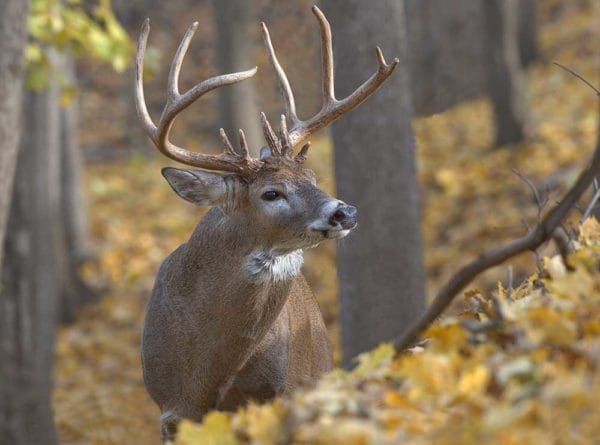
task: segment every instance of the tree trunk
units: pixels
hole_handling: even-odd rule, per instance
[[[537,40],[537,33],[538,29],[537,18],[537,0],[520,0],[518,7],[518,14],[519,52],[521,64],[527,66],[537,59],[539,55]]]
[[[496,146],[519,143],[525,136],[526,93],[524,73],[519,58],[518,35],[518,9],[517,0],[483,0],[484,21],[487,27],[485,34],[487,49],[484,53],[484,62],[487,67],[488,89],[494,108],[496,127]]]
[[[26,41],[27,29],[26,22],[29,4],[28,0],[4,0],[2,6],[2,12],[0,16],[0,247],[3,246],[10,207],[19,138],[21,111],[22,86],[24,74],[24,49]],[[0,269],[3,261],[3,252],[0,248]]]
[[[472,62],[481,59],[483,52],[483,41],[484,25],[482,19],[482,6],[475,0],[405,0],[408,47],[408,59],[400,62],[408,64],[411,72],[411,89],[415,114],[421,116],[438,113],[458,103],[480,96],[486,92],[486,72],[484,64]]]
[[[58,88],[56,82],[52,82],[48,90],[42,93],[27,92],[25,103],[27,130],[22,136],[14,192],[5,249],[7,259],[2,270],[3,287],[0,302],[0,342],[2,349],[0,388],[0,401],[2,408],[0,422],[1,436],[6,442],[14,445],[49,444],[57,443],[53,421],[51,398],[54,340],[62,261],[56,257],[56,246],[60,239],[61,217],[60,195],[61,183],[60,116],[58,105]]]
[[[248,37],[253,34],[251,26],[255,26],[254,19],[251,19],[249,11],[250,3],[242,0],[213,0],[213,6],[215,21],[216,58],[218,70],[220,74],[251,69],[254,65],[252,55],[254,46],[253,40]],[[253,81],[252,79],[218,90],[219,104],[219,126],[224,128],[231,139],[237,140],[238,129],[244,130],[252,154],[256,157],[264,142],[259,123],[259,114],[257,106]]]
[[[419,195],[416,179],[415,150],[411,121],[412,113],[408,66],[400,62],[396,71],[376,93],[357,109],[340,119],[332,128],[335,151],[335,169],[338,197],[359,208],[359,228],[340,244],[338,251],[338,271],[340,282],[343,361],[348,368],[356,355],[398,335],[424,310],[424,272],[421,247]],[[376,69],[374,46],[381,45],[388,59],[407,60],[403,1],[381,0],[368,4],[360,0],[329,0],[321,2],[332,25],[336,58],[338,97],[345,96],[371,75]]]
[[[79,272],[80,267],[83,262],[91,259],[92,254],[88,238],[85,205],[82,193],[82,180],[81,176],[82,160],[77,134],[77,128],[78,102],[76,97],[69,107],[60,107],[60,138],[62,179],[60,200],[63,220],[60,224],[61,229],[61,237],[57,246],[57,258],[63,258],[60,297],[60,320],[64,323],[74,322],[77,309],[86,304],[96,300],[97,294],[82,279]],[[75,73],[74,61],[70,56],[62,55],[59,61],[64,78],[71,84],[75,84],[77,80]]]

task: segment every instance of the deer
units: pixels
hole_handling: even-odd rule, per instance
[[[317,187],[315,173],[304,166],[310,144],[308,138],[360,104],[376,91],[393,72],[399,59],[387,63],[380,48],[376,48],[377,68],[375,73],[346,98],[339,100],[335,97],[331,27],[324,15],[315,5],[312,9],[320,29],[322,76],[322,109],[307,120],[301,120],[296,113],[295,99],[287,77],[274,51],[267,26],[260,23],[262,36],[283,97],[284,107],[277,132],[262,112],[260,117],[267,146],[261,147],[258,159],[251,156],[243,131],[239,129],[239,147],[235,149],[224,129],[219,130],[224,150],[218,154],[204,154],[179,147],[169,140],[170,131],[178,114],[209,91],[246,80],[258,72],[256,67],[246,71],[219,75],[200,82],[183,94],[178,87],[181,66],[198,23],[189,26],[176,52],[169,71],[166,103],[156,126],[145,103],[143,84],[143,62],[149,31],[149,19],[145,20],[139,36],[135,67],[135,98],[137,113],[145,131],[158,150],[169,158],[196,169],[162,168],[162,175],[179,197],[197,205],[211,207],[196,227],[188,241],[180,246],[165,259],[159,269],[148,305],[142,330],[141,351],[143,378],[148,393],[160,409],[161,434],[164,442],[169,443],[175,436],[178,422],[183,418],[200,421],[209,410],[231,411],[251,401],[261,403],[299,387],[314,384],[322,374],[332,369],[332,355],[325,324],[318,305],[301,271],[304,250],[330,239],[337,240],[346,236],[357,226],[357,209],[329,195]]]

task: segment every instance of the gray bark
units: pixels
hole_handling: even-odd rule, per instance
[[[215,18],[215,40],[217,69],[220,74],[250,69],[255,65],[252,58],[254,43],[250,36],[255,35],[251,31],[257,27],[254,18],[249,14],[250,3],[243,0],[213,0],[213,7]],[[224,128],[231,139],[236,141],[239,128],[244,130],[252,154],[256,157],[264,142],[259,122],[259,116],[254,87],[254,80],[250,79],[243,82],[223,88],[218,89],[219,118],[218,125]]]
[[[356,355],[398,335],[424,311],[424,272],[421,247],[419,197],[416,179],[415,148],[411,122],[412,113],[408,66],[400,62],[396,71],[376,93],[359,107],[333,124],[332,130],[335,149],[335,168],[338,197],[359,208],[359,228],[340,244],[338,251],[338,271],[340,283],[343,361],[349,367]],[[405,61],[407,55],[403,2],[382,0],[368,4],[360,0],[328,0],[321,3],[332,25],[336,60],[336,76],[338,97],[344,97],[376,70],[374,47],[380,45],[389,60],[395,57]]]
[[[482,0],[483,4],[484,19],[487,29],[484,37],[486,42],[487,49],[484,54],[484,61],[487,68],[488,91],[493,104],[496,124],[496,139],[495,144],[499,146],[517,143],[523,140],[525,136],[526,93],[524,73],[519,57],[518,34],[518,9],[517,0]]]
[[[537,0],[520,0],[518,6],[518,24],[519,52],[521,64],[527,66],[537,59],[539,55],[537,40],[538,23],[537,22]]]
[[[82,158],[77,136],[78,116],[78,104],[77,97],[69,107],[60,107],[60,138],[62,182],[61,181],[60,199],[62,214],[60,237],[59,242],[56,247],[56,255],[63,263],[61,268],[60,311],[60,321],[67,323],[75,320],[76,311],[82,306],[96,299],[96,293],[80,278],[79,269],[83,262],[92,258],[91,246],[88,239],[86,210],[82,192]],[[73,84],[77,81],[75,73],[74,61],[71,57],[64,55],[59,58],[62,74],[67,81]]]
[[[408,63],[412,74],[411,89],[413,93],[414,108],[417,115],[427,115],[440,112],[455,104],[487,93],[487,75],[484,63],[478,63],[488,51],[486,41],[487,26],[484,20],[483,2],[468,0],[406,0],[406,6],[409,46]],[[521,63],[526,66],[538,57],[537,38],[536,0],[518,0],[517,10],[518,18],[518,45]]]
[[[60,128],[60,114],[58,108],[58,88],[54,81],[45,93],[26,93],[25,105],[27,131],[22,134],[8,233],[5,244],[6,261],[2,270],[3,287],[0,302],[0,343],[2,347],[0,365],[0,401],[2,405],[0,421],[0,437],[13,445],[52,444],[57,443],[53,420],[51,397],[54,341],[61,262],[56,256],[55,247],[60,238],[60,224],[61,154],[59,142]]]
[[[411,72],[411,88],[415,114],[420,115],[427,115],[441,112],[455,104],[486,93],[486,72],[483,64],[472,62],[481,60],[484,50],[482,37],[484,33],[482,18],[482,9],[479,2],[471,0],[406,0],[406,22],[408,29],[407,37],[409,45],[408,58],[400,62],[408,65]]]
[[[26,21],[29,4],[28,0],[7,0],[2,3],[2,12],[0,16],[0,246],[3,246],[11,200],[19,137],[22,88],[24,73],[24,59],[23,54],[27,32]],[[3,256],[2,249],[0,249],[0,268],[3,262]]]
[[[9,224],[4,250],[8,260],[2,268],[2,287],[0,298],[0,402],[0,434],[14,444],[56,444],[51,402],[53,353],[55,328],[59,321],[73,321],[77,309],[95,296],[80,278],[78,270],[81,261],[86,259],[88,246],[85,216],[81,193],[81,163],[76,134],[76,104],[68,108],[60,108],[58,80],[52,78],[46,91],[40,93],[28,92],[25,97],[24,113],[28,128],[21,138]],[[75,82],[72,60],[51,50],[46,50],[51,63],[68,80]]]

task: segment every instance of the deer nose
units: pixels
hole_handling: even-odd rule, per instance
[[[357,221],[357,209],[353,206],[344,205],[337,208],[334,212],[329,219],[329,223],[334,226],[339,225],[344,229],[351,229],[356,225]]]

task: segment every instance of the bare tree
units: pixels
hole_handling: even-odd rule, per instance
[[[537,40],[538,25],[537,20],[537,0],[520,0],[518,6],[518,31],[519,49],[520,61],[523,66],[527,66],[539,57],[539,52]]]
[[[332,127],[335,150],[335,168],[338,194],[343,199],[356,204],[359,210],[359,228],[353,237],[340,244],[338,251],[338,265],[340,281],[343,357],[345,366],[350,366],[355,355],[395,336],[424,311],[424,272],[421,247],[419,197],[416,180],[415,149],[411,122],[412,112],[409,85],[408,67],[404,62],[407,54],[403,2],[383,0],[367,4],[359,0],[327,0],[322,3],[332,22],[336,52],[337,81],[340,95],[346,94],[355,85],[369,76],[372,68],[375,43],[380,41],[386,53],[401,59],[398,68],[378,94],[370,98],[362,107]]]
[[[86,284],[79,272],[80,266],[86,261],[94,260],[88,236],[86,210],[82,190],[82,172],[83,162],[77,134],[79,104],[76,97],[69,106],[60,107],[56,104],[60,118],[60,131],[58,135],[60,141],[61,161],[60,171],[61,177],[60,200],[61,220],[59,224],[60,228],[60,236],[56,248],[57,257],[62,261],[59,297],[59,319],[63,322],[70,322],[74,321],[77,310],[82,306],[95,300],[97,296],[95,290]],[[71,56],[63,54],[57,60],[64,78],[73,86],[77,83],[74,60]]]
[[[484,22],[487,28],[484,36],[487,48],[484,52],[484,61],[487,68],[488,92],[493,103],[496,126],[496,146],[521,142],[525,136],[526,101],[524,72],[520,60],[518,38],[518,7],[517,0],[482,0],[483,8]]]
[[[24,60],[23,54],[27,32],[26,21],[29,4],[27,0],[6,0],[2,6],[2,14],[0,14],[0,152],[0,247],[4,240],[12,191],[20,128],[20,115]],[[3,256],[0,248],[0,268],[2,264]]]
[[[455,104],[486,93],[486,72],[483,64],[473,64],[472,61],[482,58],[484,25],[482,21],[482,8],[480,3],[472,0],[405,0],[407,35],[409,45],[408,60],[411,73],[411,91],[413,95],[413,106],[415,115],[428,115],[440,112]]]
[[[50,86],[44,93],[28,92],[25,97],[25,113],[28,130],[22,136],[8,231],[5,244],[5,255],[11,259],[3,264],[2,275],[3,288],[0,312],[0,342],[3,346],[1,365],[0,399],[3,403],[2,436],[10,444],[56,444],[51,402],[53,349],[61,262],[55,256],[55,247],[60,237],[60,147],[59,143],[60,115],[58,108],[58,88],[55,81]]]
[[[40,92],[28,92],[24,99],[24,117],[28,130],[21,137],[8,229],[3,252],[11,260],[4,263],[2,269],[2,297],[0,309],[0,342],[3,346],[2,363],[3,378],[0,382],[7,435],[16,444],[55,443],[51,399],[54,332],[58,322],[73,321],[77,309],[96,295],[83,281],[78,272],[80,262],[87,257],[86,223],[81,193],[80,174],[81,165],[76,135],[76,108],[62,108],[59,103],[60,91],[57,79],[51,77],[47,90]],[[55,69],[74,82],[73,64],[70,58],[50,49],[46,49],[49,59]]]
[[[410,67],[412,76],[411,84],[415,115],[426,115],[439,112],[455,104],[487,93],[486,64],[473,64],[472,60],[478,60],[485,56],[492,56],[488,48],[491,44],[496,45],[505,44],[505,39],[509,38],[518,41],[510,43],[518,48],[518,59],[523,66],[528,65],[538,57],[536,7],[537,0],[520,0],[511,4],[512,0],[499,2],[494,5],[487,1],[457,0],[448,1],[438,0],[405,0],[408,30]],[[517,22],[512,33],[505,33],[506,28],[497,6],[512,8],[510,13]],[[489,8],[487,14],[491,14],[490,20],[494,20],[492,41],[485,35],[492,31],[484,18],[484,7]],[[501,48],[499,63],[506,65],[505,50]]]
[[[253,41],[249,36],[254,35],[251,27],[255,27],[255,23],[250,14],[250,2],[242,0],[213,0],[213,7],[215,18],[215,35],[217,68],[220,73],[232,72],[250,69],[253,65],[252,50],[254,46]],[[264,144],[258,118],[259,114],[257,106],[254,87],[252,82],[244,82],[218,91],[219,97],[219,122],[228,134],[236,134],[239,129],[243,129],[249,144],[250,150],[257,156],[260,147]]]

